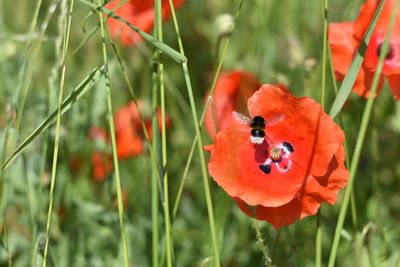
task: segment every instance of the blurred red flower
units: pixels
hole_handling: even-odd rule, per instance
[[[99,182],[104,180],[108,174],[112,171],[113,167],[112,156],[100,150],[97,150],[92,153],[91,159],[92,165],[92,179]],[[89,138],[96,142],[103,142],[106,144],[110,141],[106,133],[103,129],[95,127],[91,127],[89,134]]]
[[[154,0],[130,0],[117,8],[113,13],[126,20],[143,31],[148,33],[152,30],[154,23]],[[128,46],[133,45],[142,40],[142,38],[133,30],[125,24],[113,18],[109,18],[107,22],[111,35],[115,38],[119,37],[123,46]],[[162,16],[164,20],[171,18],[171,10],[169,4],[169,0],[162,0]],[[106,9],[112,10],[123,0],[112,0],[105,5]],[[176,8],[180,7],[184,2],[184,0],[173,0],[174,6]]]
[[[246,100],[259,88],[260,83],[252,73],[243,71],[232,71],[230,72],[222,73],[218,78],[216,82],[214,91],[213,98],[206,112],[205,119],[205,127],[207,132],[211,138],[215,138],[215,133],[222,129],[229,127],[233,123],[232,112],[235,110],[243,113],[246,109]],[[205,103],[208,99],[209,93],[205,97]]]
[[[136,106],[132,101],[117,111],[114,116],[114,121],[116,137],[117,151],[118,157],[122,159],[138,155],[143,153],[144,147],[144,135],[139,115]],[[152,137],[152,125],[151,118],[144,117],[144,121],[150,140]],[[166,120],[166,127],[169,128],[172,123],[171,119],[167,115]],[[161,114],[158,110],[157,115],[160,129],[161,127]],[[138,104],[140,109],[143,110],[141,101]]]
[[[124,159],[142,154],[144,150],[144,145],[145,139],[139,115],[135,103],[131,102],[119,109],[114,115],[114,121],[116,140],[117,155],[119,159]],[[97,181],[101,181],[105,179],[108,174],[112,171],[113,167],[112,155],[101,150],[97,150],[92,153],[91,160],[93,169],[92,178]],[[102,128],[92,127],[88,137],[95,142],[103,142],[105,146],[110,146],[111,141],[106,132]],[[152,123],[151,118],[145,116],[144,121],[150,140],[152,137]],[[168,115],[166,118],[166,124],[167,130],[172,124],[172,120]],[[161,129],[161,112],[157,109],[157,117],[159,126]],[[142,102],[138,101],[139,109],[143,110]]]
[[[284,119],[275,126],[265,126],[266,137],[261,145],[250,142],[250,127],[246,125],[235,123],[217,133],[214,144],[206,146],[206,150],[210,151],[211,157],[208,167],[211,176],[239,205],[246,214],[271,223],[276,228],[291,224],[298,220],[310,215],[314,215],[322,202],[335,203],[338,191],[346,185],[348,178],[348,172],[345,168],[344,163],[345,156],[343,146],[344,136],[343,132],[322,109],[320,105],[310,98],[296,98],[286,90],[270,85],[264,85],[248,99],[248,109],[251,117],[260,116],[266,119],[277,114],[283,115]]]
[[[332,23],[329,26],[329,43],[332,55],[333,64],[337,80],[343,80],[351,64],[352,60],[372,18],[381,0],[367,0],[362,6],[358,17],[354,22]],[[390,18],[395,4],[395,0],[387,0],[380,16],[369,43],[362,66],[352,89],[359,95],[366,98],[370,97],[370,89],[373,77],[376,70],[380,52],[389,24]],[[383,83],[383,77],[387,78],[395,99],[400,101],[400,13],[398,13],[390,41],[389,51],[385,59],[380,82],[377,89],[377,94],[381,90]]]

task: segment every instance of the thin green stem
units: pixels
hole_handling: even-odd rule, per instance
[[[52,171],[51,175],[50,196],[50,200],[48,209],[45,240],[45,245],[43,258],[43,262],[42,266],[45,267],[47,263],[47,258],[49,242],[49,236],[51,224],[51,218],[53,206],[54,194],[54,189],[56,181],[57,164],[58,156],[59,139],[60,135],[61,121],[61,112],[62,98],[64,87],[66,68],[65,61],[68,48],[70,31],[71,27],[72,17],[72,13],[74,5],[74,0],[72,0],[71,3],[70,8],[68,11],[67,19],[68,21],[65,28],[62,57],[60,88],[59,93],[57,118],[56,125],[55,142],[53,154]]]
[[[219,252],[217,238],[212,200],[210,191],[207,171],[204,154],[203,145],[197,112],[194,99],[193,92],[188,69],[187,62],[183,62],[182,65],[186,85],[189,97],[196,134],[202,174],[207,206],[209,221],[211,232],[211,236],[214,252],[215,262],[215,266],[220,266]],[[177,35],[179,46],[180,53],[185,56],[182,40],[180,34],[179,26],[177,21],[174,6],[172,0],[169,0],[170,5],[172,13],[174,26]]]
[[[116,15],[111,11],[100,6],[101,5],[96,5],[92,3],[85,0],[78,0],[78,1],[87,6],[95,10],[100,11],[113,18],[125,24],[140,35],[142,37],[146,40],[169,56],[178,63],[182,63],[187,61],[186,57],[176,51],[167,45],[161,42],[152,36],[141,30],[124,19]]]
[[[396,4],[393,10],[389,27],[384,41],[382,47],[381,53],[379,57],[378,65],[375,73],[373,79],[371,87],[371,97],[368,98],[367,103],[364,110],[355,148],[351,163],[350,175],[347,187],[345,193],[343,201],[338,219],[331,251],[329,260],[328,267],[334,267],[335,263],[338,246],[340,241],[341,233],[346,215],[348,204],[349,206],[350,195],[353,187],[353,183],[356,175],[365,137],[367,131],[368,125],[370,119],[375,98],[373,97],[376,93],[380,78],[383,66],[388,50],[390,37],[392,32],[398,8],[400,2],[396,0]]]
[[[111,88],[109,73],[107,68],[104,74],[105,80],[107,99],[108,114],[110,133],[111,139],[113,160],[115,173],[115,184],[117,192],[117,197],[118,211],[120,227],[122,243],[124,259],[124,266],[127,267],[129,266],[129,257],[127,245],[127,241],[124,223],[124,210],[122,199],[121,181],[119,169],[119,165],[116,146],[116,141],[114,124],[112,103]],[[105,40],[105,29],[103,21],[102,12],[98,11],[99,18],[101,31],[102,45],[103,61],[106,67],[108,65],[108,61],[107,50]],[[102,1],[98,0],[100,6]]]
[[[210,90],[210,93],[208,98],[203,109],[199,124],[200,128],[203,123],[205,116],[207,110],[212,100],[217,79],[218,79],[225,57],[227,51],[230,43],[231,35],[230,35],[227,40],[223,49],[223,51],[215,72]],[[190,165],[196,145],[197,141],[197,134],[193,141],[192,145],[185,167],[184,172],[182,176],[178,191],[177,196],[175,200],[173,211],[173,218],[175,218],[179,205],[184,186]],[[240,13],[241,8],[243,4],[244,0],[242,0],[239,5],[235,16],[234,21],[232,32],[233,33],[235,22]],[[174,10],[173,13],[174,15]]]
[[[327,54],[327,50],[328,28],[328,0],[322,0],[323,28],[323,47],[322,57],[321,86],[321,102],[322,110],[325,110],[325,103],[326,81],[326,70],[327,66],[326,62]],[[321,208],[316,217],[317,222],[316,225],[316,241],[315,264],[316,267],[321,267],[322,249],[322,226],[320,222],[320,218]]]
[[[51,222],[51,217],[53,204],[54,194],[54,188],[56,180],[57,163],[58,155],[58,149],[60,132],[61,120],[61,108],[63,88],[66,68],[64,64],[62,68],[61,79],[61,83],[59,97],[58,105],[59,107],[57,117],[56,127],[55,144],[53,155],[53,159],[51,179],[50,194],[50,203],[48,208],[48,212],[46,230],[46,237],[44,254],[43,267],[45,267],[47,263],[47,258],[49,238],[49,233]]]
[[[316,248],[315,265],[317,267],[321,267],[322,255],[322,231],[320,219],[320,213],[319,211],[316,217],[317,224],[316,229],[317,229],[316,234]]]
[[[322,81],[321,88],[321,105],[324,111],[325,106],[325,102],[326,82],[326,71],[327,63],[326,65],[327,52],[327,48],[328,28],[328,0],[322,0],[323,2],[323,44],[322,65],[322,70],[321,77]]]
[[[44,39],[46,30],[50,20],[55,11],[57,4],[59,0],[55,0],[51,3],[43,21],[40,31],[37,45],[33,47],[31,51],[32,41],[33,34],[36,26],[36,22],[40,8],[42,0],[38,0],[34,13],[34,18],[32,22],[27,45],[26,51],[32,53],[29,56],[27,55],[22,65],[20,74],[19,79],[23,81],[19,87],[18,87],[16,96],[19,98],[17,107],[18,115],[16,125],[17,132],[19,129],[24,110],[27,97],[28,96],[35,64],[34,63],[39,53],[43,39]]]
[[[153,138],[152,143],[152,150],[156,153],[152,159],[152,248],[153,266],[160,266],[158,256],[159,258],[159,231],[158,226],[159,222],[158,201],[160,197],[162,203],[163,199],[163,194],[160,193],[163,192],[161,182],[162,172],[160,155],[159,142],[159,128],[157,116],[158,100],[158,76],[159,72],[157,63],[158,63],[160,54],[158,50],[154,47],[152,58],[153,58],[152,62],[153,66],[152,71],[152,108],[153,112],[152,117],[152,134]],[[158,27],[154,27],[154,34],[155,38],[158,38]]]
[[[357,212],[356,201],[354,189],[353,189],[351,193],[351,210],[352,220],[354,228],[357,228],[358,223]],[[328,49],[328,56],[330,69],[330,73],[334,89],[335,97],[338,93],[338,89],[337,84],[335,80],[335,75],[334,70],[331,53],[330,49]],[[351,168],[350,167],[350,152],[348,146],[348,142],[346,138],[345,137],[344,143],[344,147],[346,156],[345,163],[347,169]],[[341,114],[339,113],[338,117],[340,126],[343,130],[345,133],[345,128]]]
[[[162,187],[160,183],[162,175],[162,170],[159,165],[160,159],[155,154],[153,159],[152,157],[152,180],[151,184],[152,190],[151,189],[152,198],[151,196],[152,204],[152,248],[153,266],[159,266],[158,256],[159,254],[159,244],[158,223],[159,221],[158,204],[160,188]],[[152,148],[153,152],[158,152],[159,142],[159,131],[158,127],[157,114],[156,112],[158,104],[157,88],[158,86],[157,82],[158,78],[158,71],[153,69],[152,78],[152,106],[153,110],[152,125]],[[153,57],[153,64],[156,64],[158,55],[158,51],[155,49]]]
[[[153,141],[151,141],[144,121],[144,117],[141,108],[139,107],[138,100],[135,93],[133,89],[132,83],[130,81],[121,56],[111,37],[107,34],[109,40],[116,56],[122,73],[127,84],[131,98],[135,106],[138,113],[142,128],[146,141],[149,145],[148,147],[149,151],[152,161],[152,170],[151,183],[152,191],[151,195],[152,209],[152,254],[153,266],[158,267],[158,254],[159,249],[158,244],[159,244],[158,233],[158,193],[161,189],[160,182],[160,173],[158,170],[158,166],[157,164],[158,160],[155,153],[158,147],[157,138],[153,138]],[[153,124],[152,130],[153,128],[152,136],[158,136],[158,125],[156,115],[154,112],[154,117],[155,127]],[[155,81],[155,93],[152,95],[155,96],[155,103],[153,107],[153,111],[157,109],[157,70],[155,73],[156,76]]]
[[[215,266],[220,266],[219,253],[218,245],[217,240],[217,236],[215,224],[213,207],[208,178],[207,170],[206,166],[202,140],[198,117],[197,118],[197,113],[194,100],[193,93],[190,80],[188,68],[186,63],[182,63],[183,70],[186,84],[188,91],[190,102],[192,109],[192,114],[196,132],[198,148],[201,166],[203,180],[208,212],[209,217],[209,221],[211,232],[211,236],[213,245],[215,261]]]
[[[167,159],[168,159],[167,154],[166,126],[165,105],[165,97],[164,74],[164,65],[162,61],[163,54],[162,51],[158,51],[159,54],[158,59],[158,74],[160,91],[161,113],[161,136],[162,158],[163,180],[163,192],[164,198],[163,205],[165,225],[165,231],[167,259],[167,266],[172,267],[172,261],[173,247],[171,235],[170,215],[169,206],[168,180]],[[161,43],[163,40],[162,15],[161,9],[162,5],[161,0],[157,0],[155,3],[155,11],[156,15],[155,19],[156,23],[158,36],[158,39]],[[154,112],[158,112],[155,109]]]
[[[368,45],[376,25],[381,13],[386,0],[382,0],[379,4],[364,36],[360,43],[360,44],[351,64],[341,85],[339,92],[332,105],[329,114],[329,116],[333,119],[338,115],[350,93],[360,69],[365,55],[366,49]]]
[[[174,204],[172,217],[173,217],[174,220],[176,217],[180,202],[182,195],[183,190],[186,179],[189,169],[190,165],[196,146],[197,140],[197,136],[196,136],[193,141],[188,158],[185,165],[184,171],[181,178],[177,194]]]
[[[71,54],[71,57],[73,57],[95,34],[100,28],[100,22],[99,24],[92,28],[91,30],[79,44]],[[111,11],[113,12],[117,9],[122,5],[128,1],[129,0],[123,0],[117,4]],[[102,18],[103,22],[105,22],[108,18],[109,20],[110,15],[106,15],[108,16]],[[86,23],[84,23],[83,27],[83,31],[86,32],[85,25],[86,27]]]
[[[51,4],[45,16],[40,32],[38,40],[38,44],[35,49],[31,49],[32,43],[33,38],[42,1],[43,0],[38,0],[36,3],[31,23],[26,46],[24,58],[18,77],[20,82],[16,90],[13,101],[13,106],[16,105],[17,115],[15,126],[15,132],[19,132],[20,125],[23,113],[25,102],[29,91],[34,64],[32,63],[38,54],[40,49],[40,45],[44,38],[44,34],[47,28],[48,23],[50,19],[54,13],[55,7],[55,1]],[[6,213],[8,199],[6,193],[3,198],[1,196],[2,201],[0,205],[0,223],[4,223],[4,217]],[[2,167],[0,177],[0,182],[1,194],[8,192],[2,189],[8,189],[8,185],[4,184],[9,180],[3,181],[4,173],[5,170]],[[13,151],[15,146],[14,142],[10,150]],[[7,133],[9,130],[7,128]]]
[[[269,254],[269,250],[267,246],[265,245],[265,241],[262,234],[261,230],[258,224],[257,219],[253,218],[252,219],[252,226],[256,233],[257,244],[264,257],[265,263],[264,261],[265,266],[272,266],[272,261]]]
[[[33,14],[33,18],[31,22],[30,28],[28,36],[28,39],[25,51],[25,56],[24,61],[20,70],[19,76],[19,80],[21,80],[22,81],[18,88],[17,87],[17,92],[16,97],[18,98],[20,95],[21,91],[24,92],[30,87],[27,85],[30,80],[30,75],[26,75],[28,65],[29,57],[29,52],[30,48],[31,48],[33,35],[37,24],[37,21],[42,1],[43,0],[38,0],[36,3],[35,8]],[[22,93],[22,98],[18,106],[19,109],[21,105],[23,102],[24,104],[24,96]],[[21,110],[17,110],[22,113],[22,108]],[[19,123],[16,124],[19,125]]]

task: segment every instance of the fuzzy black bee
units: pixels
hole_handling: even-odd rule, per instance
[[[252,119],[248,117],[243,114],[233,111],[232,115],[239,123],[249,125],[247,126],[251,127],[251,132],[250,141],[255,144],[262,144],[264,140],[265,135],[265,130],[266,126],[274,126],[278,124],[283,121],[284,117],[284,114],[276,114],[269,118],[270,119],[265,119],[261,116],[256,116]]]

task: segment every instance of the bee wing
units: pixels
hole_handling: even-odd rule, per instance
[[[276,114],[272,116],[267,119],[266,120],[266,126],[275,126],[282,122],[284,120],[285,116],[283,113],[278,113],[280,114]]]
[[[234,111],[233,110],[232,115],[237,122],[241,124],[249,125],[251,121],[251,119],[243,114],[242,114],[238,112]]]

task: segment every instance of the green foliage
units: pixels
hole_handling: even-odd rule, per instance
[[[294,95],[321,99],[321,84],[323,29],[323,18],[320,1],[272,0],[244,1],[232,37],[219,38],[221,27],[216,22],[222,14],[235,15],[240,1],[219,0],[187,1],[176,13],[185,54],[181,53],[173,22],[163,22],[163,43],[144,33],[146,40],[133,47],[121,47],[116,43],[135,96],[143,103],[143,117],[151,119],[153,55],[154,46],[163,50],[166,113],[172,118],[172,127],[166,133],[168,184],[173,266],[214,266],[215,259],[200,158],[196,150],[186,176],[180,201],[175,212],[174,205],[192,145],[197,132],[192,117],[186,78],[190,77],[194,103],[200,117],[206,93],[210,88],[225,44],[230,41],[221,70],[241,69],[252,72],[264,83],[286,83]],[[2,168],[0,186],[0,266],[41,266],[43,258],[53,152],[62,55],[61,50],[64,33],[66,10],[71,1],[42,1],[36,20],[34,11],[39,2],[22,0],[0,0],[0,153]],[[112,152],[111,146],[88,139],[89,130],[95,126],[108,131],[107,94],[102,64],[102,39],[97,15],[86,6],[106,12],[90,2],[76,3],[73,12],[69,45],[65,63],[67,67],[64,89],[57,167],[49,245],[48,266],[122,266],[124,261],[114,173],[109,174],[104,182],[92,181],[91,155],[95,151]],[[336,261],[337,266],[398,266],[400,259],[400,211],[400,167],[399,163],[400,131],[400,103],[394,101],[386,84],[374,104],[353,186],[357,211],[358,225],[353,225],[349,210],[344,224]],[[259,230],[254,231],[251,221],[213,181],[209,179],[219,257],[223,266],[262,266],[266,261],[262,253],[267,251],[275,266],[315,266],[316,217],[308,217],[278,231],[265,222],[258,222]],[[145,151],[141,155],[119,161],[122,192],[126,191],[128,198],[123,215],[130,265],[135,266],[155,266],[152,260],[152,175],[153,167],[149,144],[145,142]],[[350,85],[344,82],[347,92],[338,94],[343,101],[333,114],[339,112],[349,147],[348,157],[352,158],[366,101],[349,91]],[[107,38],[106,39],[112,103],[115,111],[132,100],[121,66]],[[343,197],[342,192],[336,205],[323,204],[320,220],[322,233],[322,266],[328,262],[337,220]],[[362,1],[329,0],[328,22],[354,20]],[[158,223],[159,239],[158,266],[167,266],[162,190],[164,185],[159,181]],[[336,100],[328,63],[326,79],[325,110]],[[185,78],[181,65],[187,58],[188,72]],[[203,144],[213,143],[208,136],[202,132]],[[72,167],[74,158],[80,160],[80,168]],[[17,104],[24,98],[23,113]],[[157,158],[161,148],[154,150]],[[260,246],[261,239],[267,247]]]

